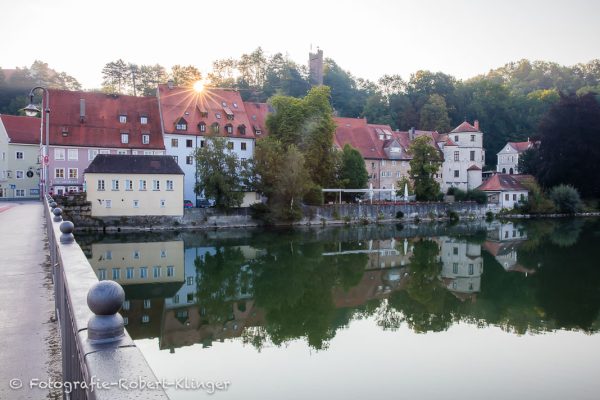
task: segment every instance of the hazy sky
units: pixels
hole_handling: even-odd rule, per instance
[[[279,52],[286,53],[297,62],[306,64],[310,46],[323,48],[325,54],[356,76],[375,80],[383,74],[399,73],[405,79],[419,69],[442,71],[460,78],[467,78],[522,58],[547,60],[569,65],[600,57],[600,0],[454,0],[450,1],[416,0],[349,0],[345,1],[311,0],[296,1],[238,0],[189,1],[125,0],[0,0],[0,67],[29,66],[36,58],[45,61],[53,68],[73,75],[87,88],[100,87],[102,65],[119,58],[139,64],[159,63],[168,68],[174,64],[194,64],[204,72],[209,71],[214,60],[229,57],[237,58],[259,46],[269,55]]]

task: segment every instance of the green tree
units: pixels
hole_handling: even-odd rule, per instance
[[[412,158],[410,162],[410,177],[414,183],[416,198],[420,201],[424,201],[435,200],[439,198],[440,190],[440,186],[433,176],[438,172],[441,165],[441,156],[438,150],[432,146],[428,137],[424,136],[420,136],[413,141],[409,149],[410,154]]]
[[[242,179],[242,165],[236,154],[229,149],[227,139],[219,137],[209,137],[206,146],[196,149],[195,156],[197,168],[198,180],[195,189],[196,194],[204,193],[207,198],[214,198],[217,208],[226,209],[233,207],[239,207],[242,201],[245,188]]]
[[[155,96],[158,85],[166,83],[168,79],[168,75],[164,67],[158,64],[153,65],[141,65],[139,69],[137,81],[138,89],[138,94],[145,96]]]
[[[558,103],[553,106],[540,124],[539,135],[541,142],[539,149],[539,167],[536,176],[543,186],[548,187],[563,184],[569,184],[573,186],[585,197],[600,197],[600,175],[596,173],[595,167],[600,159],[600,104],[593,94],[587,94],[582,96],[570,95],[563,95]]]
[[[359,151],[348,144],[343,147],[341,169],[339,175],[340,180],[346,189],[361,189],[366,187],[368,180],[368,173],[366,169],[364,160]]]
[[[554,203],[558,211],[564,213],[572,214],[577,212],[581,210],[582,204],[578,191],[573,187],[569,185],[559,185],[552,188],[550,192],[550,198]]]
[[[126,94],[129,88],[130,74],[130,70],[128,64],[120,58],[118,60],[105,64],[102,70],[102,91],[109,93],[117,93]]]
[[[171,78],[173,81],[175,86],[184,87],[190,87],[197,81],[202,80],[202,75],[200,71],[194,66],[190,65],[184,66],[178,64],[171,67]]]
[[[444,98],[437,94],[432,94],[422,108],[420,115],[420,128],[426,130],[434,130],[440,132],[446,132],[450,131],[450,120]]]
[[[333,137],[335,130],[335,124],[333,120],[333,112],[329,102],[330,94],[329,88],[325,86],[312,88],[304,98],[300,99],[284,96],[275,96],[269,101],[275,111],[267,117],[266,124],[270,135],[280,140],[283,146],[296,145],[305,157],[305,164],[312,182],[322,187],[327,187],[335,183],[336,161],[333,145]]]

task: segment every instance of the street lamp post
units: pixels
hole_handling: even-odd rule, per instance
[[[33,117],[42,111],[33,102],[34,92],[37,90],[42,90],[45,94],[45,107],[42,116],[40,131],[40,145],[41,161],[43,166],[42,173],[42,195],[48,195],[48,177],[49,145],[49,119],[50,115],[49,100],[49,92],[46,87],[39,86],[32,88],[29,95],[30,99],[29,105],[23,109],[27,116]],[[45,144],[42,135],[45,123]]]

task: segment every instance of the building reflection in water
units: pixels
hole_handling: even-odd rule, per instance
[[[209,346],[214,342],[258,332],[268,325],[268,311],[256,305],[255,286],[262,278],[258,266],[279,255],[265,247],[246,245],[184,247],[183,240],[137,243],[92,243],[90,262],[99,279],[113,279],[125,288],[126,300],[121,312],[127,323],[127,329],[134,339],[158,337],[160,349],[170,349],[197,344]],[[366,240],[359,242],[327,242],[316,256],[303,249],[294,253],[294,261],[301,267],[307,263],[321,262],[325,268],[330,264],[342,264],[347,260],[360,260],[362,270],[350,286],[343,286],[337,281],[329,288],[332,307],[339,312],[363,308],[372,301],[380,301],[406,289],[411,277],[416,248],[423,239],[398,237],[381,240]],[[523,229],[511,223],[503,224],[492,224],[484,240],[470,241],[462,237],[442,236],[427,238],[434,250],[434,263],[439,266],[432,279],[462,302],[476,302],[484,270],[482,247],[494,257],[506,271],[535,272],[520,265],[517,256],[519,246],[528,238]],[[228,267],[218,281],[203,268],[204,260],[230,256]],[[215,303],[219,303],[217,308],[222,311],[222,315],[215,315]],[[227,282],[227,290],[218,285]],[[271,290],[278,290],[276,284]]]

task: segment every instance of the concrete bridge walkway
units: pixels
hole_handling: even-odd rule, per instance
[[[30,388],[30,381],[36,379],[46,381],[50,380],[60,382],[61,377],[60,344],[57,324],[54,321],[54,300],[42,202],[0,203],[0,399],[59,399],[60,390]],[[23,388],[18,388],[20,381]]]

